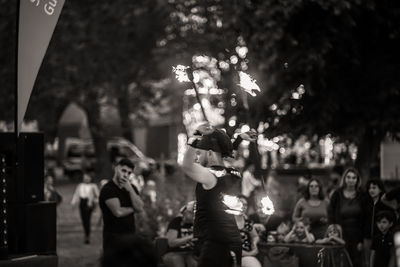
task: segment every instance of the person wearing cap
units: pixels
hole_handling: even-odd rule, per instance
[[[169,248],[167,252],[163,257],[164,264],[168,267],[197,267],[197,262],[193,256],[194,244],[196,240],[193,235],[193,226],[195,201],[191,201],[181,208],[178,216],[171,220],[168,226],[166,236],[168,240],[168,244]]]
[[[198,127],[193,137],[189,139],[187,149],[182,164],[182,168],[185,174],[196,182],[196,210],[194,224],[194,235],[198,240],[198,267],[217,267],[231,266],[234,261],[240,267],[242,252],[241,236],[236,223],[235,218],[233,214],[229,212],[229,208],[223,201],[225,196],[239,196],[241,188],[241,176],[240,172],[232,168],[225,168],[223,161],[223,157],[231,157],[233,150],[233,146],[229,137],[224,131],[213,127],[208,124],[203,124]]]
[[[100,193],[99,202],[103,217],[103,251],[106,255],[120,241],[123,236],[132,235],[135,233],[135,213],[143,212],[143,202],[139,195],[139,193],[135,186],[131,184],[129,178],[132,174],[135,166],[129,159],[123,158],[115,166],[113,178],[103,186]]]

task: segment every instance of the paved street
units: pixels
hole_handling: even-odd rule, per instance
[[[75,184],[65,180],[56,182],[56,188],[63,197],[63,201],[59,206],[57,211],[58,215],[57,220],[57,250],[59,258],[59,267],[80,267],[99,266],[99,260],[102,240],[101,233],[102,228],[97,226],[97,223],[99,219],[100,211],[98,207],[92,216],[92,231],[91,244],[87,245],[83,244],[83,229],[80,220],[78,207],[73,208],[70,204],[76,184]]]

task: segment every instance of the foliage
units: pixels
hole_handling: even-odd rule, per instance
[[[127,123],[125,115],[138,110],[153,94],[149,81],[165,77],[177,60],[184,64],[192,61],[192,55],[205,54],[217,59],[221,74],[220,86],[226,90],[226,103],[235,98],[238,104],[234,106],[226,105],[226,118],[237,114],[238,123],[245,122],[256,128],[259,122],[268,122],[269,128],[263,133],[270,137],[285,133],[293,137],[305,134],[323,136],[327,134],[358,144],[358,166],[366,169],[377,154],[380,141],[389,134],[393,136],[398,135],[400,125],[398,104],[400,99],[399,78],[399,45],[400,7],[396,0],[301,0],[241,1],[203,0],[135,1],[119,0],[111,2],[89,0],[84,3],[71,0],[66,3],[38,78],[28,113],[41,116],[52,125],[63,106],[65,98],[77,101],[92,115],[94,110],[101,110],[92,103],[109,102],[119,106],[123,125]],[[235,72],[246,69],[257,80],[263,91],[257,98],[245,98],[236,87],[237,82]],[[1,0],[2,5],[9,7],[1,11],[5,18],[0,25],[2,31],[12,29],[15,24],[10,18],[12,11],[10,1]],[[12,66],[11,41],[2,36],[1,41],[9,45],[1,52],[0,61]],[[8,91],[12,86],[12,68],[1,69],[2,84]],[[244,56],[240,56],[238,48],[246,48],[249,52]],[[37,103],[46,103],[46,107],[36,111]],[[57,96],[52,96],[53,88],[57,88]],[[11,117],[7,109],[2,116]],[[177,84],[169,83],[171,87]]]
[[[164,177],[158,173],[154,173],[146,180],[151,180],[155,181],[156,185],[157,201],[153,205],[147,195],[147,190],[146,185],[140,196],[144,199],[145,207],[144,212],[138,216],[137,222],[139,231],[143,232],[152,238],[165,235],[168,224],[173,218],[179,215],[179,211],[186,203],[195,199],[194,193],[195,191],[195,183],[190,179],[184,176],[184,174],[178,170],[170,175]]]
[[[15,50],[16,39],[15,32],[16,23],[15,16],[16,5],[11,0],[0,0],[0,48],[0,65],[2,66],[0,69],[0,88],[1,92],[0,103],[1,110],[0,115],[0,120],[11,121],[13,120],[14,110],[14,96],[16,73],[16,68],[15,61],[16,57]]]
[[[162,74],[157,67],[157,62],[163,58],[156,53],[158,37],[163,34],[168,13],[168,9],[162,1],[133,1],[119,0],[111,2],[107,1],[78,1],[70,0],[65,2],[62,12],[37,78],[25,119],[38,119],[40,129],[53,139],[57,135],[58,121],[66,105],[73,101],[79,104],[86,112],[92,136],[94,140],[101,174],[100,177],[106,177],[110,166],[104,140],[105,138],[101,113],[105,105],[113,105],[118,108],[125,137],[131,139],[130,114],[144,110],[147,105],[157,104],[151,102],[158,89],[151,86],[153,80],[161,79]],[[0,20],[0,27],[15,35],[16,5],[10,1],[2,0],[1,4],[7,7],[1,11],[8,20]],[[0,61],[6,65],[13,66],[15,57],[15,38],[7,39],[6,35],[1,34],[1,41],[5,40],[6,48],[0,52]],[[7,92],[2,100],[11,103],[13,94],[15,71],[12,67],[2,69],[1,73]],[[2,112],[4,119],[11,120],[13,113],[3,108]]]
[[[398,104],[400,99],[399,74],[399,54],[396,49],[400,44],[399,30],[400,26],[399,5],[396,1],[323,0],[305,0],[291,1],[285,0],[263,1],[183,1],[174,0],[177,10],[186,16],[177,16],[190,27],[192,36],[200,36],[196,40],[218,40],[212,47],[212,55],[216,55],[219,60],[227,59],[232,54],[232,48],[242,42],[249,50],[247,57],[249,70],[261,85],[264,91],[262,95],[249,101],[249,116],[245,117],[252,126],[256,126],[260,121],[270,123],[265,135],[273,137],[284,132],[294,137],[302,134],[323,136],[327,134],[354,142],[358,145],[358,167],[366,169],[377,154],[380,143],[387,134],[398,135],[400,125]],[[190,18],[195,16],[203,18],[204,23],[197,28],[192,27]],[[239,60],[233,67],[239,70],[243,61]],[[302,83],[305,91],[299,95],[299,87]]]

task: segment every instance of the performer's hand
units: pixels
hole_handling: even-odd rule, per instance
[[[212,125],[209,125],[211,124],[207,122],[202,124],[197,127],[195,133],[200,133],[202,135],[206,135],[211,133],[215,130],[214,129]]]
[[[253,129],[252,129],[248,131],[240,134],[239,136],[244,140],[251,141],[249,142],[254,142],[257,138],[257,132]]]
[[[189,137],[187,141],[187,144],[190,145],[194,144],[197,140],[201,140],[202,137],[199,135],[194,135],[190,137]]]

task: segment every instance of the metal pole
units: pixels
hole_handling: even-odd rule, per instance
[[[196,97],[197,100],[200,105],[203,117],[208,123],[209,121],[206,115],[204,108],[202,104],[198,90],[196,85],[194,81],[192,80],[194,79],[193,74],[192,68],[189,68],[187,71],[187,73],[188,77],[192,84],[194,88]]]
[[[19,14],[20,0],[17,0],[16,3],[16,41],[15,62],[15,78],[14,99],[14,126],[15,140],[17,146],[17,144],[19,127],[18,126],[18,67],[19,37]]]

